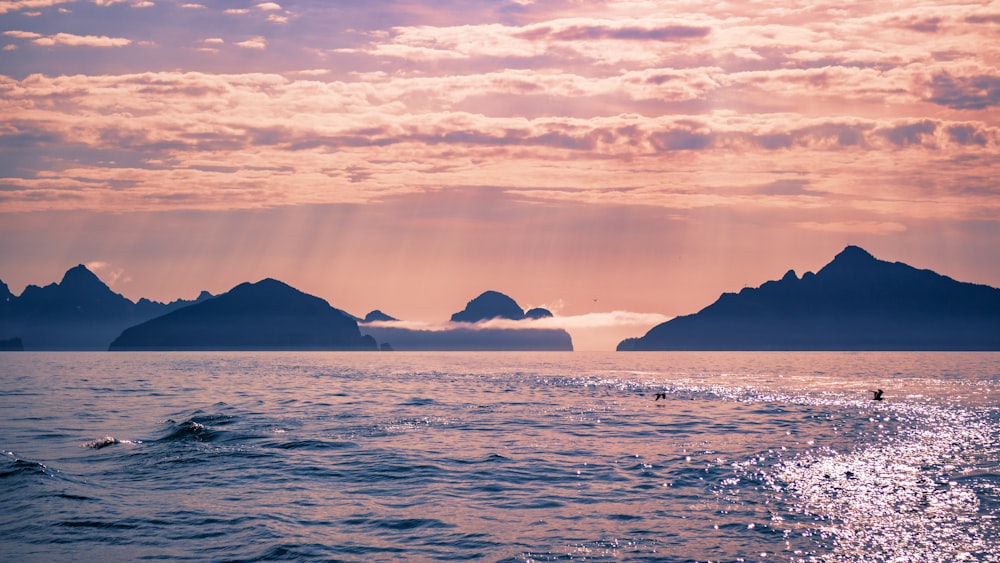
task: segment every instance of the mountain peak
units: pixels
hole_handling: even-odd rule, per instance
[[[511,298],[499,292],[490,290],[483,293],[468,303],[464,310],[452,315],[451,322],[467,322],[472,323],[495,318],[502,318],[514,320],[522,320],[525,316],[522,308]]]
[[[399,320],[386,314],[380,310],[376,309],[368,313],[364,318],[362,322],[369,323],[379,321],[396,321]]]
[[[818,274],[828,277],[832,276],[838,278],[845,276],[851,277],[880,270],[879,265],[884,263],[862,248],[854,245],[845,247],[833,260],[821,269]]]
[[[52,292],[50,296],[89,310],[94,314],[98,309],[110,307],[115,309],[120,314],[128,314],[134,304],[128,299],[114,291],[82,263],[67,270],[59,284],[47,287],[43,291]]]
[[[59,285],[61,286],[84,287],[93,287],[98,286],[106,288],[107,286],[92,272],[84,264],[80,264],[66,271]]]
[[[531,319],[536,320],[546,318],[550,318],[554,316],[549,310],[544,308],[537,307],[529,310],[525,312],[525,319]]]
[[[864,249],[858,246],[852,245],[848,245],[839,254],[835,256],[834,261],[840,260],[861,261],[869,261],[876,260],[874,256]]]

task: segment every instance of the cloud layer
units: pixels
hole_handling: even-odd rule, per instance
[[[383,23],[317,37],[321,22],[337,26],[345,8],[307,2],[287,6],[268,2],[221,10],[207,5],[25,0],[0,4],[7,17],[7,56],[24,75],[0,78],[3,100],[0,144],[8,155],[0,196],[7,210],[214,208],[378,201],[388,195],[447,187],[498,185],[528,199],[631,203],[681,209],[708,207],[858,208],[888,215],[876,221],[853,221],[848,229],[892,223],[890,207],[920,216],[983,217],[996,213],[996,156],[1000,135],[995,119],[1000,93],[997,49],[990,49],[1000,8],[975,3],[873,4],[850,8],[812,4],[709,9],[681,4],[669,17],[642,2],[604,2],[591,15],[577,6],[511,4],[501,9],[473,5],[446,18],[427,13],[421,4],[397,3],[396,17],[356,19]],[[66,75],[37,51],[115,48],[117,61]],[[169,42],[133,20],[153,13],[178,24],[194,8],[199,22]],[[75,34],[81,20],[106,12],[99,34]],[[756,189],[791,179],[801,188],[788,194]],[[258,67],[257,72],[208,72],[217,57],[226,68]],[[261,61],[239,63],[246,50],[266,53]],[[186,71],[157,70],[150,61],[165,60]]]

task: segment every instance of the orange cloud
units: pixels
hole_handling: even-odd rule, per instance
[[[262,36],[256,36],[241,42],[237,42],[234,44],[242,48],[260,50],[266,49],[267,45],[267,40]]]
[[[27,39],[38,45],[45,46],[57,46],[61,45],[68,46],[107,47],[121,47],[126,46],[132,43],[131,39],[110,37],[104,36],[83,36],[66,33],[59,33],[47,36],[32,32],[14,30],[4,31],[4,35],[21,39]]]
[[[968,211],[996,209],[987,168],[978,175],[966,164],[978,154],[985,164],[1000,142],[1000,131],[994,126],[971,120],[830,118],[780,114],[737,114],[725,111],[696,115],[647,116],[628,114],[606,117],[495,117],[466,112],[409,109],[410,101],[436,89],[453,90],[451,103],[473,96],[472,78],[408,79],[368,75],[356,83],[295,80],[269,74],[215,75],[195,73],[149,73],[119,76],[40,76],[0,81],[0,91],[6,99],[0,141],[40,150],[65,144],[86,146],[112,160],[123,151],[139,159],[130,166],[71,161],[52,174],[87,180],[82,184],[64,183],[58,206],[144,208],[166,205],[182,207],[261,206],[315,202],[373,201],[385,195],[440,186],[482,185],[484,178],[498,178],[513,193],[540,200],[619,201],[686,209],[733,205],[810,208],[827,205],[832,193],[853,201],[872,197],[853,187],[873,176],[872,170],[888,171],[879,181],[889,201],[915,201],[908,186],[916,174],[942,191],[981,188],[983,196],[964,195]],[[35,177],[0,180],[13,188],[5,197],[10,208],[31,209],[57,185],[40,171]],[[792,192],[747,192],[744,187],[774,183],[776,170],[792,171],[810,181],[811,188]],[[481,88],[505,92],[530,90],[530,75],[499,73],[479,80]],[[573,87],[563,84],[565,98],[573,97]]]
[[[0,14],[36,8],[42,8],[49,7],[70,2],[71,0],[8,0],[4,1],[0,1]]]

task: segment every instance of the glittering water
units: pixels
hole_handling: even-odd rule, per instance
[[[0,353],[0,484],[0,560],[167,560],[519,561],[1000,561],[1000,354],[898,353],[370,354]],[[885,401],[872,402],[870,389],[885,389]]]

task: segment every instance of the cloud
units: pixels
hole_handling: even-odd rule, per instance
[[[891,126],[880,130],[877,133],[883,136],[893,144],[899,146],[920,145],[935,132],[937,128],[937,124],[930,120],[922,120],[917,122]]]
[[[785,196],[814,195],[818,195],[817,192],[807,189],[810,181],[802,179],[782,179],[754,188],[753,192],[762,195]]]
[[[130,282],[131,278],[127,276],[124,269],[113,265],[104,261],[93,261],[85,263],[85,266],[105,282],[108,286],[113,287],[117,286],[119,281],[126,283]]]
[[[305,69],[293,71],[289,74],[294,74],[304,76],[315,77],[319,77],[327,75],[331,73],[330,69]]]
[[[523,31],[514,33],[515,36],[531,40],[571,41],[624,40],[647,41],[664,41],[679,40],[704,37],[712,31],[709,27],[681,25],[642,26],[632,25],[586,24],[567,24],[555,28],[545,25],[529,27]]]
[[[93,0],[94,3],[99,6],[110,6],[123,3],[129,3],[132,8],[144,8],[151,7],[155,5],[152,1],[144,0]]]
[[[912,21],[906,24],[906,27],[912,30],[927,33],[934,33],[938,31],[943,20],[941,17],[933,17],[924,19]]]
[[[980,24],[987,24],[989,23],[1000,24],[1000,13],[995,13],[993,14],[982,14],[972,15],[965,18],[965,21],[969,23]]]
[[[961,110],[979,110],[1000,105],[1000,76],[988,75],[962,76],[953,76],[945,71],[934,76],[929,85],[932,94],[926,99],[933,103]]]
[[[642,313],[616,310],[608,312],[598,312],[566,316],[557,316],[540,319],[511,320],[507,319],[494,319],[471,323],[402,321],[377,321],[369,323],[361,323],[362,327],[367,326],[387,328],[398,328],[410,330],[441,331],[458,329],[475,330],[500,329],[562,329],[570,331],[580,329],[595,329],[625,327],[648,327],[670,320],[672,317],[656,313]]]
[[[132,43],[131,39],[102,36],[82,36],[65,33],[58,33],[52,36],[43,37],[35,39],[33,43],[46,46],[59,45],[76,46],[99,47],[121,47],[126,46]]]
[[[429,60],[484,57],[495,58],[536,58],[550,56],[598,61],[603,64],[622,63],[639,63],[654,64],[680,43],[703,39],[711,33],[711,26],[689,23],[652,16],[645,18],[610,19],[578,17],[557,19],[525,26],[482,24],[443,27],[405,26],[395,27],[389,41],[375,41],[362,51],[378,56]]]
[[[98,47],[123,47],[132,43],[131,39],[110,37],[104,36],[83,36],[66,33],[58,33],[54,35],[47,36],[32,32],[14,30],[4,31],[4,35],[21,39],[27,39],[38,45],[45,46],[75,46]]]
[[[946,130],[951,140],[962,145],[972,145],[985,146],[989,143],[987,134],[984,130],[974,125],[964,124],[957,124],[946,127]]]
[[[684,129],[677,129],[666,131],[660,131],[650,134],[650,141],[653,147],[659,152],[670,151],[703,150],[711,147],[715,137],[711,132],[704,132],[692,131]]]
[[[265,37],[261,36],[255,36],[251,38],[240,42],[237,42],[234,44],[242,48],[249,49],[261,50],[266,49],[267,45],[267,41]]]
[[[3,31],[4,35],[21,39],[35,39],[43,37],[40,33],[16,30]]]
[[[680,222],[699,214],[770,210],[804,213],[797,220],[825,223],[821,210],[877,208],[873,223],[898,222],[900,213],[967,215],[995,209],[998,204],[976,194],[965,202],[944,202],[957,193],[987,194],[1000,131],[989,111],[997,106],[991,90],[996,64],[982,48],[995,27],[981,6],[906,5],[867,10],[851,6],[765,7],[737,4],[677,4],[667,13],[654,2],[536,3],[517,11],[475,10],[375,10],[355,4],[309,4],[309,18],[293,18],[258,37],[267,16],[287,17],[283,3],[252,1],[227,12],[253,16],[235,19],[208,9],[174,43],[142,26],[128,27],[132,45],[156,36],[157,49],[121,49],[102,58],[135,72],[109,73],[101,57],[81,57],[68,72],[53,56],[22,64],[0,79],[0,171],[0,181],[15,187],[4,206],[21,211],[36,208],[72,172],[57,207],[130,209],[256,207],[326,203],[377,204],[389,195],[489,187],[541,207],[567,204],[658,207]],[[27,24],[5,35],[5,41],[21,49],[12,61],[30,61],[32,41],[50,38]],[[159,1],[158,15],[190,23],[191,10]],[[165,59],[193,72],[146,72]],[[96,38],[124,35],[110,22],[89,32]],[[227,43],[268,57],[219,48]],[[72,7],[99,12],[89,0]],[[231,36],[210,32],[236,25]],[[196,49],[218,49],[206,57]]]
[[[0,14],[36,8],[44,8],[66,3],[73,1],[71,0],[9,0],[5,1],[0,1]]]

